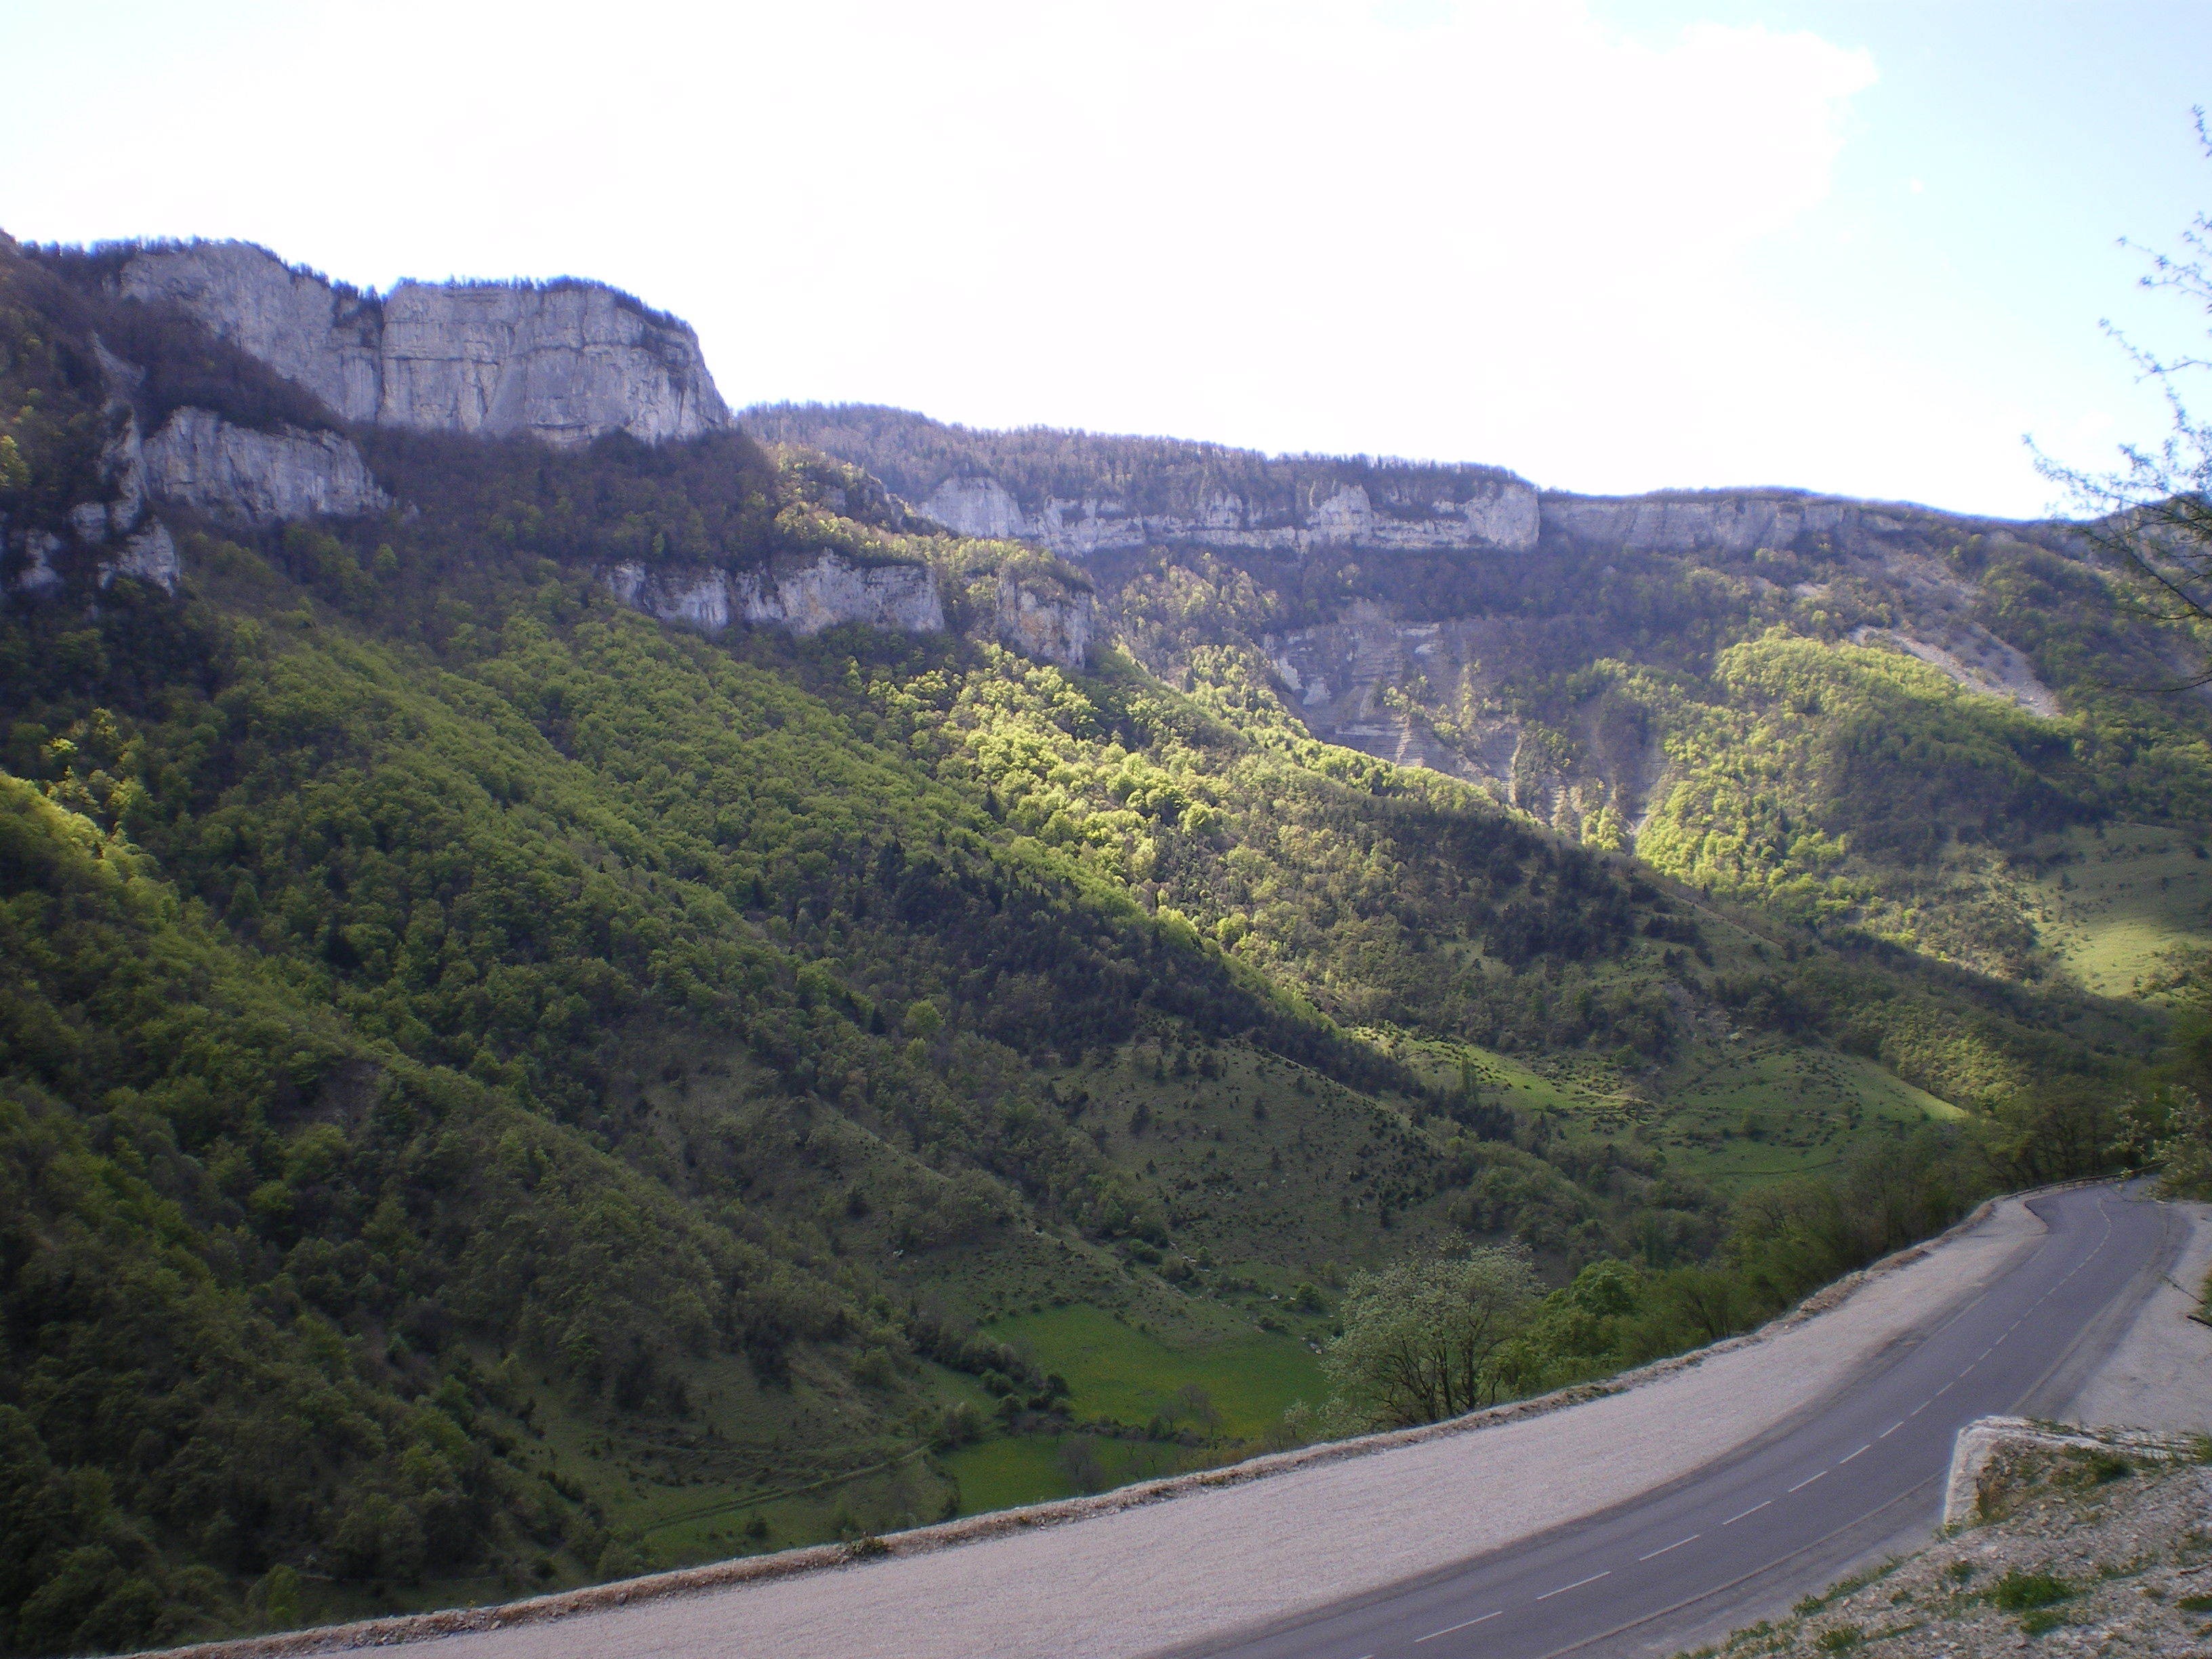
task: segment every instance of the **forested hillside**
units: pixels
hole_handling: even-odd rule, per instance
[[[348,432],[394,505],[368,515],[251,527],[166,503],[175,591],[66,539],[128,422],[210,405],[245,430],[344,432],[343,424],[177,313],[113,297],[96,261],[0,249],[0,1648],[65,1653],[457,1600],[842,1535],[1242,1451],[1301,1432],[1326,1385],[1314,1358],[1358,1273],[1450,1248],[1517,1243],[1554,1298],[1486,1387],[1531,1389],[1721,1334],[1950,1217],[1980,1188],[2104,1167],[2124,1137],[2121,1092],[2163,1030],[2154,1005],[2093,995],[1992,920],[1940,960],[1948,883],[1992,903],[2115,817],[2193,825],[2205,783],[2194,718],[2118,693],[2069,726],[1949,690],[1898,653],[1847,643],[1871,599],[1805,613],[1735,568],[1618,556],[1601,628],[1525,561],[1409,555],[1284,568],[1169,549],[1075,569],[1030,548],[943,534],[848,461],[727,431],[652,448],[618,434],[575,449],[424,433]],[[1441,743],[1504,698],[1526,733],[1650,720],[1680,771],[1633,834],[1326,739],[1275,665],[1283,632],[1380,602],[1525,621],[1511,678],[1391,688]],[[944,632],[671,626],[620,602],[608,568],[744,573],[821,556],[928,569],[945,597]],[[2071,701],[2107,659],[2074,568],[2037,551],[1974,554]],[[1010,650],[995,621],[1014,576],[1109,605],[1082,669]]]
[[[1288,502],[1357,488],[1383,504],[1465,489],[1458,471],[1356,458],[1263,458],[1214,446],[1054,431],[977,432],[885,409],[806,405],[748,411],[756,428],[835,451],[921,501],[947,477],[994,480],[1024,508],[1105,499],[1161,530],[1149,544],[1103,550],[1090,565],[1124,638],[1148,669],[1188,691],[1284,696],[1315,735],[1463,777],[1585,846],[1632,851],[1663,874],[1806,924],[1871,935],[2013,981],[2058,975],[2116,990],[2099,933],[2124,930],[2146,980],[2156,953],[2212,936],[2212,867],[2191,867],[2212,808],[2212,700],[2175,691],[2203,648],[2189,629],[2133,612],[2075,527],[1961,519],[1916,508],[1749,490],[1613,501],[1543,494],[1540,532],[1522,556],[1392,545],[1382,533],[1346,536],[1320,517],[1301,545],[1245,546],[1191,504],[1249,500],[1254,521]],[[2107,829],[2124,824],[2164,832],[2127,841],[2158,896],[2110,903]]]

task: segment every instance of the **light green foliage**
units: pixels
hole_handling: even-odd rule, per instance
[[[29,1653],[127,1646],[382,1607],[458,1603],[723,1553],[881,1532],[1033,1486],[1134,1479],[1282,1438],[1334,1320],[1370,1358],[1401,1302],[1462,1320],[1480,1285],[1438,1293],[1407,1261],[1484,1273],[1498,1320],[1448,1337],[1357,1412],[1395,1419],[1580,1376],[1738,1328],[2027,1170],[2075,1169],[2182,1121],[2118,1120],[2099,1104],[2148,1033],[2063,988],[2000,985],[1840,933],[1826,938],[1561,838],[1472,784],[1318,741],[1280,696],[1259,635],[1401,583],[1411,604],[1539,579],[1541,561],[1254,564],[1144,553],[1095,570],[1112,644],[1081,675],[1010,653],[995,640],[1001,579],[1068,594],[1094,578],[1023,548],[940,536],[848,465],[741,437],[556,451],[380,431],[361,438],[408,512],[237,539],[186,535],[177,596],[64,556],[55,599],[0,611],[0,1645]],[[1614,717],[1788,699],[1843,671],[1838,743],[1931,708],[1953,781],[1996,779],[2045,726],[1918,696],[1911,669],[1834,649],[1835,617],[1792,643],[1734,575],[1637,571],[1603,592],[1682,621],[1639,668],[1401,692],[1472,733],[1502,698],[1547,733],[1530,764],[1576,765],[1583,703]],[[52,523],[93,492],[107,414],[84,319],[162,348],[143,397],[205,396],[247,424],[313,420],[300,393],[161,314],[0,249],[0,406],[31,474],[10,525]],[[823,554],[935,564],[955,629],[933,637],[666,629],[614,602],[605,566],[746,570]],[[1736,860],[1753,896],[1795,881],[1789,842]],[[1577,820],[1594,840],[1626,837],[1632,814],[1611,796]],[[1922,1088],[1976,1115],[1909,1132]],[[1785,754],[1741,788],[1818,789]],[[1297,1417],[1310,1432],[1352,1421],[1350,1403]],[[1819,1168],[1768,1202],[1753,1178]],[[1698,680],[1736,646],[1727,698]]]
[[[1379,1273],[1359,1273],[1348,1285],[1340,1313],[1344,1332],[1328,1348],[1322,1363],[1335,1389],[1379,1426],[1401,1426],[1434,1421],[1494,1402],[1508,1379],[1498,1362],[1499,1352],[1520,1330],[1537,1298],[1537,1281],[1525,1254],[1505,1247],[1489,1247],[1462,1257],[1405,1261]]]
[[[1978,832],[1996,820],[2033,821],[2056,810],[2048,774],[2066,752],[2067,733],[1998,700],[1966,692],[1936,670],[1900,652],[1825,643],[1779,629],[1721,652],[1714,666],[1714,702],[1680,702],[1669,711],[1668,757],[1679,778],[1638,839],[1638,852],[1671,874],[1814,921],[1869,903],[1873,869],[1882,864],[1923,865],[1960,826]],[[1852,854],[1865,873],[1851,882]]]

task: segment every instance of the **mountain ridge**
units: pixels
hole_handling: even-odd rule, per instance
[[[2064,700],[2062,721],[2011,708],[1851,633],[1922,617],[1897,574],[1817,544],[1708,555],[1325,545],[1102,548],[1085,563],[930,524],[854,461],[728,428],[654,443],[612,429],[586,443],[349,422],[176,306],[111,293],[98,263],[0,249],[0,1647],[55,1654],[498,1596],[890,1527],[1236,1456],[1324,1432],[1319,1349],[1360,1271],[1485,1244],[1522,1250],[1547,1287],[1487,1388],[1528,1393],[1697,1344],[1946,1221],[1984,1188],[2099,1169],[2140,1127],[2119,1108],[2166,1026],[2158,995],[2093,994],[2022,920],[2033,880],[2121,896],[2154,860],[2165,911],[2193,896],[2208,769],[2185,723],[2094,687],[2140,641],[2085,621],[2094,573],[2025,543],[1917,550],[1965,645],[1993,629]],[[1350,747],[1285,640],[1334,627],[1397,653],[1354,702],[1464,758],[1510,727],[1516,759],[1498,786]],[[236,500],[259,460],[235,434],[357,459],[381,501],[336,515]],[[145,453],[179,421],[226,444],[230,480],[195,505]],[[1658,744],[1666,799],[1613,845],[1603,814],[1632,805],[1604,768]],[[1489,630],[1420,684],[1423,616]],[[2124,808],[2156,823],[2102,848],[2089,838]],[[836,597],[874,580],[910,625]]]

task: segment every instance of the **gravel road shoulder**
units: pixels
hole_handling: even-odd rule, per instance
[[[2166,1279],[2142,1304],[2119,1344],[2066,1403],[2060,1413],[2068,1420],[2090,1425],[2115,1425],[2192,1432],[2212,1432],[2212,1327],[2191,1319],[2212,1267],[2212,1205],[2185,1201],[2172,1206],[2192,1220],[2191,1234]]]

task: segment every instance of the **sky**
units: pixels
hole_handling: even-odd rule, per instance
[[[2206,319],[2136,285],[2145,248],[2170,248],[2212,192],[2190,111],[2212,100],[2212,5],[2203,0],[842,0],[626,4],[108,0],[98,7],[0,0],[9,123],[0,227],[21,240],[240,236],[364,288],[407,277],[580,275],[610,281],[692,321],[726,398],[888,403],[977,426],[1048,424],[1212,440],[1273,450],[1379,453],[1504,465],[1547,487],[1600,492],[1779,483],[2021,517],[2064,505],[2021,441],[2090,467],[2163,429],[2162,410],[2100,320],[2172,352],[2202,347]]]

